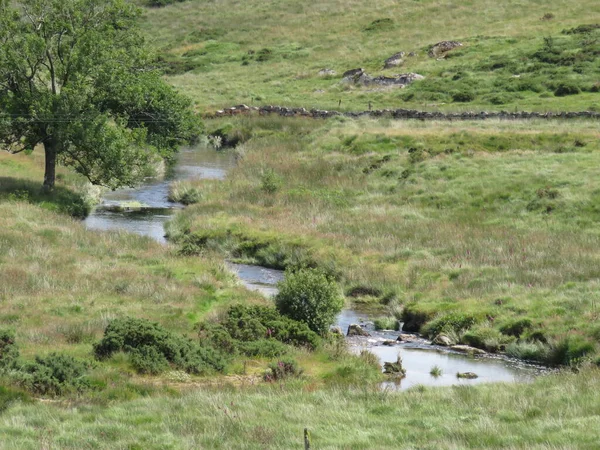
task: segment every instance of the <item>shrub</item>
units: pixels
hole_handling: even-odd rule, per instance
[[[20,366],[18,371],[13,372],[13,377],[18,384],[33,392],[44,395],[62,395],[75,392],[80,392],[91,388],[91,383],[87,375],[88,370],[91,365],[89,362],[76,359],[68,355],[53,353],[45,357],[36,356],[35,362],[27,362]]]
[[[523,318],[519,319],[515,319],[511,321],[507,322],[500,327],[500,331],[504,334],[509,336],[513,336],[517,338],[521,337],[525,331],[531,329],[532,325],[532,321],[528,318]]]
[[[460,91],[453,91],[451,94],[452,100],[455,102],[470,102],[474,100],[475,98],[475,94],[471,92],[464,90]]]
[[[556,365],[571,365],[580,363],[582,358],[595,352],[595,345],[581,336],[575,335],[571,335],[560,340],[552,345],[546,362]]]
[[[265,381],[276,381],[283,380],[287,378],[295,377],[299,377],[303,372],[303,371],[295,360],[290,358],[288,358],[279,360],[275,363],[270,364],[264,376]]]
[[[462,342],[474,347],[483,349],[490,352],[496,352],[505,348],[507,344],[514,340],[514,338],[502,334],[496,329],[489,326],[482,326],[466,331],[462,338]]]
[[[0,330],[0,371],[3,369],[8,369],[14,366],[19,356],[19,352],[14,336],[14,332],[7,330]]]
[[[274,339],[283,343],[298,346],[305,346],[314,350],[320,343],[320,337],[305,324],[282,315],[272,307],[258,306],[235,305],[230,308],[221,324],[232,339],[244,342],[261,340],[267,338]]]
[[[554,95],[558,97],[573,95],[578,95],[581,91],[579,87],[572,83],[563,82],[558,85],[554,92]]]
[[[279,357],[288,352],[288,347],[284,344],[278,341],[271,339],[262,339],[255,341],[245,342],[240,345],[240,351],[244,354],[251,357],[261,356],[271,358]]]
[[[273,170],[269,168],[269,169],[265,170],[261,176],[261,190],[268,194],[273,194],[279,190],[282,183],[280,178]]]
[[[162,360],[158,355],[162,355],[164,359],[176,367],[189,373],[200,374],[212,370],[223,371],[225,364],[224,355],[211,347],[203,347],[189,339],[175,334],[165,329],[159,325],[143,319],[127,318],[113,320],[107,327],[102,340],[94,345],[94,352],[97,359],[106,359],[116,352],[122,351],[126,353],[134,354],[135,367],[143,371],[150,370],[158,370],[162,366]],[[149,350],[149,346],[155,350]]]
[[[169,368],[169,364],[165,356],[152,346],[143,346],[132,351],[131,354],[130,360],[133,367],[138,373],[156,375],[163,372]]]
[[[317,269],[300,269],[294,272],[288,270],[284,280],[278,284],[279,291],[275,298],[276,307],[280,313],[298,321],[306,323],[311,330],[322,335],[326,333],[343,307],[344,300],[336,283],[321,271]]]
[[[418,305],[413,303],[408,305],[404,308],[402,312],[401,319],[403,323],[402,331],[413,332],[419,332],[422,326],[427,322],[434,316],[432,312],[419,309]]]

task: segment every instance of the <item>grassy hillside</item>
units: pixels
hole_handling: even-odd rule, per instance
[[[366,110],[370,101],[374,108],[472,109],[583,110],[600,108],[598,89],[600,30],[567,34],[562,31],[599,21],[600,7],[595,1],[570,2],[559,0],[546,2],[442,1],[437,0],[364,2],[331,0],[307,2],[289,0],[240,2],[228,0],[210,2],[192,0],[146,10],[145,25],[148,35],[162,55],[171,76],[171,81],[193,97],[201,108],[212,109],[242,103]],[[373,75],[415,72],[427,78],[406,88],[358,87],[340,82],[342,72],[361,66]],[[460,41],[463,45],[440,60],[427,56],[430,46],[442,40]],[[400,51],[417,53],[414,57],[405,56],[403,66],[383,70],[383,60]],[[334,69],[338,74],[331,76],[318,76],[319,69]]]
[[[341,280],[349,297],[368,305],[384,303],[388,311],[405,321],[405,329],[420,330],[433,336],[444,328],[454,339],[490,350],[506,349],[516,356],[564,364],[596,349],[600,335],[596,289],[599,246],[596,167],[600,164],[597,124],[582,122],[468,122],[455,125],[415,122],[333,120],[328,122],[270,117],[222,122],[212,125],[250,139],[237,149],[242,159],[227,183],[191,182],[189,188],[198,190],[202,201],[178,215],[168,230],[186,251],[217,250],[235,257],[273,267],[319,265]]]

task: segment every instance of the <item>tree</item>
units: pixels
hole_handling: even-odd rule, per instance
[[[286,272],[285,279],[278,285],[279,291],[275,298],[276,307],[280,313],[298,321],[306,323],[310,329],[320,334],[326,333],[343,307],[344,299],[336,283],[318,269],[301,269]]]
[[[199,130],[200,123],[193,113],[190,102],[165,82],[155,67],[138,27],[139,9],[122,0],[0,0],[0,144],[11,153],[30,152],[42,145],[45,155],[44,190],[52,190],[55,183],[55,170],[57,163],[72,167],[93,183],[111,188],[135,185],[158,157],[170,159],[179,146],[193,138]]]

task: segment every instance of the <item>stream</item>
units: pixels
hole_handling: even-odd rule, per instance
[[[438,386],[492,382],[527,382],[540,373],[540,368],[501,357],[473,357],[450,351],[446,348],[432,345],[414,335],[412,339],[388,345],[402,334],[395,331],[375,331],[371,316],[352,309],[344,309],[337,318],[336,324],[345,332],[350,324],[359,324],[370,333],[370,337],[347,337],[350,350],[357,353],[366,348],[378,357],[381,363],[395,361],[400,354],[407,376],[399,381],[382,383],[384,388],[404,390],[416,385]],[[224,179],[230,169],[235,166],[235,157],[231,152],[214,150],[206,147],[185,148],[179,153],[177,162],[170,175],[162,179],[149,179],[140,188],[115,190],[105,194],[101,203],[92,212],[85,221],[87,228],[95,230],[120,230],[150,237],[161,243],[166,243],[164,225],[176,211],[182,209],[183,205],[168,201],[169,186],[173,181],[198,178],[203,179]],[[228,262],[228,267],[237,274],[242,284],[249,289],[260,292],[267,297],[273,297],[277,292],[276,284],[283,279],[283,271],[256,266]],[[479,377],[474,379],[460,379],[455,375],[459,372],[473,372]],[[434,365],[441,369],[442,375],[435,377],[429,374]]]

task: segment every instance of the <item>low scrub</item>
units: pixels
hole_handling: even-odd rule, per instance
[[[299,366],[296,360],[290,358],[286,358],[270,364],[267,370],[264,375],[265,381],[281,381],[290,378],[296,378],[302,375],[303,371]]]
[[[192,374],[202,374],[215,371],[224,371],[226,359],[222,353],[209,346],[202,346],[192,340],[169,331],[158,324],[142,319],[130,318],[114,319],[106,328],[103,339],[94,345],[94,352],[97,359],[102,360],[109,358],[116,352],[123,352],[131,354],[132,365],[141,373],[159,373],[171,365],[176,368]]]

